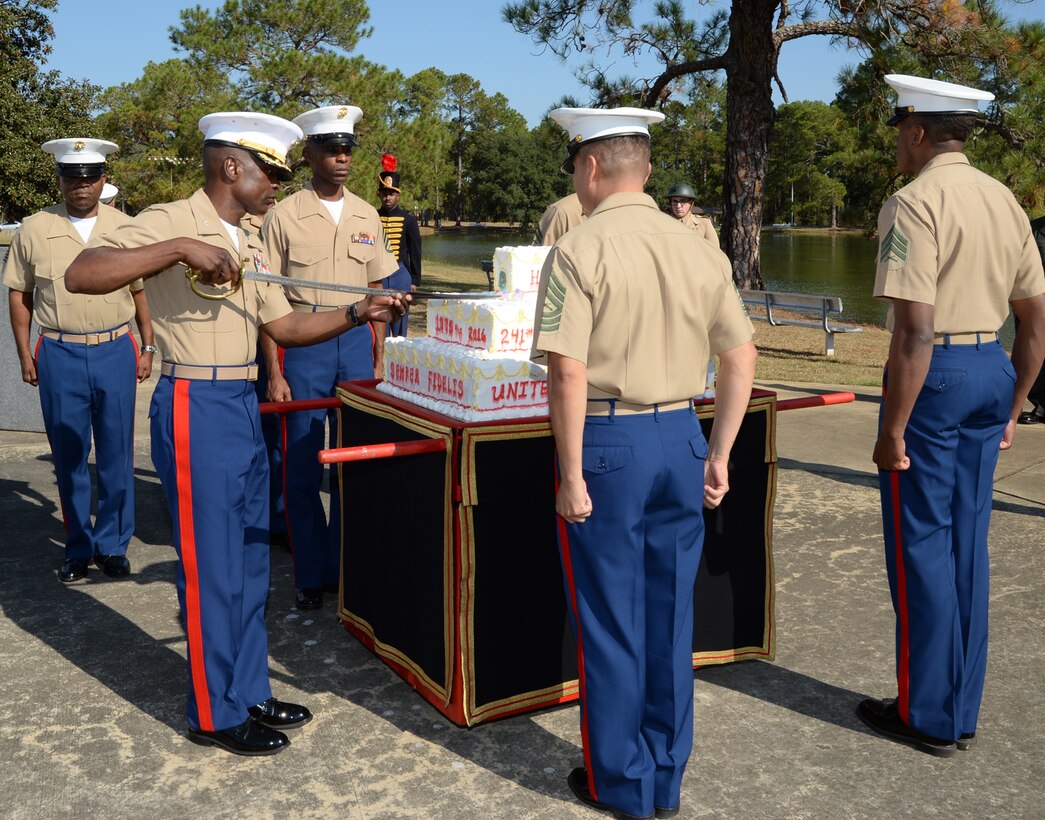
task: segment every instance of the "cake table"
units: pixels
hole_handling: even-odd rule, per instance
[[[375,381],[345,382],[338,387],[341,448],[397,442],[422,442],[401,448],[436,447],[436,451],[338,464],[342,517],[342,556],[339,618],[347,629],[453,722],[467,726],[576,699],[577,693],[575,645],[567,611],[555,533],[553,443],[547,416],[477,423],[459,421],[377,391]],[[706,538],[695,590],[693,657],[695,666],[774,656],[772,513],[776,473],[776,394],[755,389],[732,454],[731,490],[718,510],[705,511]],[[714,412],[713,400],[697,401],[697,412],[707,436]]]

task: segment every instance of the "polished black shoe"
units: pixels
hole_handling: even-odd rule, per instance
[[[1020,412],[1016,423],[1023,425],[1045,423],[1045,417],[1043,417],[1035,410]]]
[[[650,820],[656,816],[654,814],[639,816],[627,814],[598,801],[591,795],[588,785],[587,771],[583,768],[579,767],[572,770],[566,779],[571,790],[580,801],[593,808],[602,811],[609,812],[618,820]]]
[[[68,559],[63,562],[58,572],[58,576],[60,581],[67,584],[83,579],[87,576],[88,568],[90,563],[89,559]]]
[[[248,712],[254,720],[270,728],[282,730],[295,729],[305,725],[314,718],[312,714],[305,706],[280,701],[274,698],[270,698],[264,702],[248,708]]]
[[[315,610],[322,607],[323,597],[323,593],[321,589],[298,589],[296,593],[296,608],[300,610]]]
[[[131,569],[129,561],[125,555],[110,555],[108,556],[97,554],[94,557],[94,563],[107,577],[114,578],[121,578],[129,576]]]
[[[673,808],[663,808],[655,806],[655,818],[672,818],[678,816],[680,812],[680,805]]]
[[[281,732],[262,724],[249,717],[243,724],[215,732],[189,728],[188,739],[196,744],[208,746],[216,746],[232,753],[247,756],[258,756],[276,754],[291,744],[290,740]]]
[[[909,745],[919,750],[936,756],[949,757],[956,753],[957,746],[955,741],[937,738],[924,734],[906,724],[899,715],[895,700],[864,699],[857,707],[856,713],[865,724],[878,733],[895,741]]]
[[[976,734],[975,732],[971,733],[963,733],[956,741],[956,746],[959,751],[968,751],[975,744]]]

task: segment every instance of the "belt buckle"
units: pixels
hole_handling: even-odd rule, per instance
[[[100,334],[96,333],[85,334],[85,344],[89,346],[94,346],[100,344],[101,342]]]

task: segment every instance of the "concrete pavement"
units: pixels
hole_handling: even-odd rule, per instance
[[[148,452],[148,384],[139,396],[136,459],[138,529],[129,553],[135,574],[116,583],[93,571],[87,583],[66,588],[56,580],[63,534],[47,441],[42,434],[0,432],[0,740],[2,815],[13,818],[106,817],[562,818],[599,816],[571,798],[564,776],[582,761],[576,705],[465,729],[455,728],[341,629],[331,606],[315,614],[293,610],[289,555],[274,549],[269,618],[273,688],[278,697],[309,704],[317,719],[292,735],[293,747],[273,758],[249,759],[189,744],[184,733],[185,643],[177,621],[169,516]],[[973,750],[944,761],[889,742],[867,731],[852,712],[860,698],[893,693],[893,620],[883,564],[876,478],[869,457],[875,434],[876,391],[860,388],[853,404],[786,412],[779,415],[775,540],[777,659],[704,669],[695,674],[696,748],[683,784],[683,817],[777,818],[924,817],[1045,817],[1038,787],[1045,779],[1041,732],[1045,711],[1045,644],[1040,629],[1045,610],[1045,426],[1019,428],[1016,446],[999,460],[992,531],[991,656],[978,742]],[[825,386],[768,385],[783,397],[831,390]]]

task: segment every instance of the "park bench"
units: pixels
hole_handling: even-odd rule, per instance
[[[481,268],[486,275],[488,280],[489,290],[494,290],[494,278],[493,274],[494,268],[493,260],[481,260]]]
[[[843,309],[841,298],[814,295],[742,289],[739,292],[744,303],[749,309],[749,318],[765,321],[774,326],[791,325],[822,328],[825,333],[825,354],[832,357],[835,353],[834,333],[862,332],[862,327],[836,324],[830,322],[830,317],[840,315]],[[819,321],[779,315],[776,311],[791,313],[820,315]],[[761,313],[750,311],[761,309]]]

